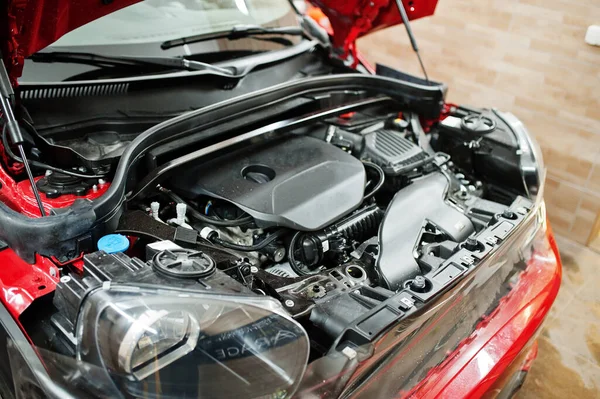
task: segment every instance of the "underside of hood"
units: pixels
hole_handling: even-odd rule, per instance
[[[0,0],[0,48],[10,76],[14,85],[22,71],[24,58],[51,44],[67,33],[94,20],[140,1],[141,0]],[[310,0],[312,4],[320,8],[329,19],[333,30],[333,46],[346,52],[353,48],[353,44],[357,38],[369,32],[402,23],[397,7],[396,0]],[[410,20],[432,15],[438,0],[402,0]]]
[[[353,45],[356,39],[368,33],[402,23],[401,17],[395,0],[309,0],[312,4],[320,8],[329,19],[333,32],[333,45],[337,48],[342,48],[347,52]],[[438,0],[402,0],[405,9],[409,20],[412,20],[432,15],[435,10]]]
[[[14,85],[22,71],[24,58],[38,51],[51,44],[67,33],[94,20],[140,1],[141,0],[0,0],[0,48],[10,76]]]

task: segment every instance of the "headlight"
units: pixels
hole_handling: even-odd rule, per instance
[[[80,360],[105,367],[113,379],[123,390],[135,396],[190,397],[255,397],[277,395],[282,398],[291,395],[302,377],[308,360],[309,341],[304,329],[281,310],[280,304],[271,298],[234,296],[114,285],[102,288],[90,294],[81,309],[77,326],[77,355]]]
[[[142,379],[180,358],[194,349],[198,340],[200,329],[197,321],[190,313],[183,311],[151,310],[145,310],[139,318],[132,320],[130,325],[126,328],[126,332],[118,348],[118,364],[120,369],[133,375],[138,379]]]
[[[495,114],[500,118],[505,121],[515,135],[518,142],[520,155],[520,171],[527,194],[532,198],[536,198],[541,200],[545,178],[545,168],[542,155],[541,150],[538,144],[528,131],[525,126],[513,113],[501,112],[494,110]]]

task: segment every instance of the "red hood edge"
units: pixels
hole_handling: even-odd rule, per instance
[[[51,44],[67,33],[94,20],[140,1],[142,0],[6,0],[4,4],[6,10],[0,17],[0,46],[5,64],[13,85],[17,86],[17,80],[21,75],[25,58]]]

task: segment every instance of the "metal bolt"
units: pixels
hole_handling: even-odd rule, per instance
[[[282,261],[285,256],[286,252],[284,247],[280,247],[276,249],[273,254],[273,258],[275,262],[279,262]]]
[[[415,280],[415,283],[420,284],[418,285],[423,284],[425,283],[425,278],[422,276],[416,276],[414,280]]]
[[[516,219],[516,215],[511,211],[507,209],[502,214],[503,217],[509,219]]]
[[[257,273],[258,272],[258,268],[255,266],[251,266],[250,268],[250,272],[253,274]]]
[[[426,288],[426,281],[424,277],[422,276],[416,276],[413,280],[412,284],[411,284],[413,288],[414,289],[418,291],[423,290]]]
[[[295,304],[293,300],[288,299],[288,300],[285,301],[285,306],[290,308],[294,306]]]
[[[478,241],[473,237],[468,237],[466,240],[465,244],[465,248],[472,251],[476,250],[478,247]]]
[[[103,185],[107,183],[106,182],[104,179],[98,179],[98,183],[99,185]]]
[[[60,282],[63,283],[68,283],[71,279],[72,278],[68,276],[64,276],[60,278]]]

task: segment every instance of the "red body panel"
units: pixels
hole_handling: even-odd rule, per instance
[[[2,303],[16,319],[34,300],[55,290],[55,286],[58,281],[59,272],[57,267],[51,260],[37,255],[35,264],[31,265],[21,259],[15,252],[10,249],[5,249],[0,251],[0,288],[1,292],[0,299]]]
[[[65,34],[89,22],[140,1],[136,0],[104,1],[98,0],[8,0],[7,10],[0,11],[0,44],[6,66],[14,84],[22,71],[24,58],[51,44]]]
[[[348,51],[357,38],[369,32],[402,23],[395,0],[352,0],[348,1],[332,0],[310,0],[311,3],[320,8],[329,19],[333,32],[333,46]],[[409,20],[412,20],[428,16],[434,13],[438,0],[402,0]]]
[[[478,398],[490,390],[496,381],[501,378],[523,351],[531,350],[522,369],[528,368],[537,352],[535,347],[528,346],[538,332],[559,291],[562,274],[562,266],[554,237],[549,226],[546,233],[547,247],[535,253],[528,263],[528,267],[522,274],[518,282],[508,295],[502,299],[495,311],[479,324],[473,334],[448,356],[444,362],[430,372],[428,376],[408,394],[401,394],[400,397],[431,398]]]
[[[29,264],[22,259],[11,249],[0,250],[0,300],[16,319],[36,298],[54,291],[56,283],[59,277],[58,263],[44,257],[37,255],[35,264]],[[0,166],[0,201],[14,210],[31,217],[39,217],[39,211],[28,180],[24,180],[18,183]],[[99,197],[108,189],[109,183],[99,185],[96,192],[90,191],[84,198],[73,195],[64,195],[55,199],[47,198],[45,194],[40,193],[47,213],[54,208],[61,208],[70,206],[77,199],[87,198],[91,200]]]

